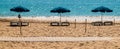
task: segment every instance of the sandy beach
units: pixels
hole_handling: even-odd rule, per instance
[[[0,29],[1,33],[0,31],[0,36],[41,36],[45,37],[43,36],[48,37],[119,37],[120,33],[119,34],[120,30],[120,24],[116,24],[111,26],[94,26],[90,24],[87,24],[87,29],[85,33],[85,24],[81,24],[85,22],[84,21],[83,19],[82,22],[80,22],[78,21],[76,25],[76,27],[75,29],[75,24],[72,22],[70,22],[71,23],[70,26],[50,26],[50,22],[54,22],[53,20],[49,21],[50,20],[46,18],[41,18],[38,20],[39,19],[30,18],[32,19],[23,18],[21,19],[23,23],[24,22],[30,22],[30,25],[28,26],[22,27],[22,35],[20,35],[19,29],[20,31],[19,27],[11,27],[10,25],[10,21],[13,22],[18,21],[18,18],[1,18],[0,25]],[[88,19],[88,23],[90,23],[90,19]],[[119,23],[119,21],[114,21],[117,23]],[[69,17],[68,19],[67,19],[69,23]],[[110,21],[114,20],[112,19],[110,20],[108,21]],[[46,21],[44,20],[46,19]],[[95,19],[94,21],[96,21]],[[43,20],[40,20],[41,19]],[[59,20],[58,21],[59,23]]]
[[[120,49],[120,41],[119,43],[120,40],[115,40],[117,41],[96,41],[82,42],[0,42],[0,48],[3,49]]]
[[[22,36],[19,31],[19,27],[11,27],[10,25],[10,21],[18,21],[18,18],[1,18],[0,21],[0,35],[1,37],[5,36],[10,37],[21,37],[25,36],[29,37],[33,36],[46,37],[119,37],[120,35],[120,24],[118,24],[111,26],[95,26],[91,25],[91,24],[87,24],[87,30],[85,33],[85,24],[81,24],[84,23],[84,18],[82,21],[78,21],[78,18],[77,20],[77,24],[75,29],[74,19],[70,20],[72,21],[72,20],[74,21],[69,23],[71,23],[70,26],[50,26],[50,22],[51,22],[55,21],[55,19],[53,19],[41,18],[43,20],[32,18],[34,19],[30,18],[29,19],[25,18],[20,19],[24,22],[30,22],[30,25],[28,26],[22,27]],[[87,42],[89,41],[81,42],[0,42],[0,49],[120,49],[120,42],[119,42],[120,40],[114,40],[112,41],[91,41]],[[67,18],[67,22],[68,21],[72,18]],[[92,19],[88,19],[88,20],[89,23],[92,21],[89,21],[90,20]],[[60,18],[56,18],[56,19],[57,22],[58,21],[60,20],[57,20],[58,19]],[[108,19],[112,21],[114,20],[112,19]],[[119,23],[119,21],[115,21],[118,23]],[[47,19],[45,22],[44,19]],[[118,18],[115,20],[119,20]],[[66,17],[65,20],[66,22]],[[93,20],[96,21],[98,20]]]

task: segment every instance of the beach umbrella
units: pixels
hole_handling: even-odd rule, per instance
[[[58,7],[53,9],[49,12],[54,13],[58,13],[60,16],[60,23],[61,21],[61,14],[63,13],[67,13],[71,11],[67,9],[62,7]]]
[[[112,12],[114,11],[106,7],[102,6],[96,8],[90,11],[93,12],[100,12],[101,14],[101,22],[102,20],[102,13],[105,13]]]
[[[15,12],[20,13],[25,12],[29,12],[30,10],[21,6],[16,6],[18,7],[14,7],[9,10]],[[21,23],[21,19],[20,21],[21,15],[19,14],[18,16],[20,24]],[[21,24],[20,26],[20,32],[22,35],[21,30]]]
[[[22,12],[29,12],[30,10],[21,6],[16,6],[18,7],[14,7],[9,10],[11,11],[21,13]],[[21,15],[20,14],[19,13],[18,17],[20,21]]]

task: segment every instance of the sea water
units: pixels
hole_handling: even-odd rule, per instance
[[[110,13],[103,13],[103,15],[112,16],[120,16],[120,0],[0,0],[0,16],[15,16],[19,14],[19,13],[14,12],[10,11],[11,8],[18,6],[22,6],[29,9],[30,11],[31,12],[26,12],[20,13],[20,14],[24,16],[47,16],[45,17],[52,16],[57,16],[60,14],[56,13],[52,13],[49,11],[57,7],[63,7],[70,10],[72,12],[66,13],[61,14],[64,16],[94,16],[101,15],[101,13],[97,12],[99,13],[94,13],[90,11],[100,6],[104,6],[109,8],[114,11]]]

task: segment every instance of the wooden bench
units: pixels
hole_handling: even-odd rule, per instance
[[[61,22],[61,26],[69,26],[71,24],[68,22]]]
[[[28,26],[30,24],[27,22],[10,22],[10,26]]]
[[[22,21],[21,26],[28,26],[30,24],[27,22],[23,22]]]
[[[113,25],[113,22],[111,21],[106,21],[105,20],[104,25],[107,26]]]
[[[59,22],[51,22],[50,25],[53,26],[59,26]]]
[[[92,25],[95,26],[103,26],[104,23],[101,21],[95,21],[97,22],[92,22]]]
[[[17,22],[10,22],[10,26],[18,26],[20,24]]]

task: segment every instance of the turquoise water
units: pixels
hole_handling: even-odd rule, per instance
[[[63,7],[68,9],[72,11],[69,13],[65,13],[61,15],[66,16],[92,16],[101,15],[101,13],[92,13],[91,10],[95,8],[100,6],[104,6],[109,8],[113,10],[113,12],[111,13],[106,13],[103,15],[116,16],[120,16],[120,0],[0,0],[0,16],[15,16],[19,13],[13,12],[11,12],[10,9],[11,8],[18,6],[22,6],[27,8],[31,10],[30,12],[25,13],[21,13],[22,15],[27,16],[56,16],[59,14],[55,13],[50,13],[50,9],[51,10],[54,8],[59,7]]]

